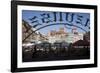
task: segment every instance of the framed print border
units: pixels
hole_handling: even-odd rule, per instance
[[[11,72],[17,72],[32,71],[38,71],[47,70],[51,70],[66,69],[81,68],[97,67],[97,6],[95,5],[88,5],[72,4],[67,4],[55,3],[39,2],[23,1],[11,1]],[[51,66],[35,67],[29,67],[23,68],[25,67],[21,68],[18,68],[18,57],[17,59],[18,55],[18,35],[17,37],[18,29],[18,24],[17,26],[18,22],[18,7],[19,5],[28,6],[37,6],[52,7],[66,8],[70,8],[85,9],[90,9],[94,10],[94,25],[95,23],[94,28],[94,33],[95,31],[94,36],[94,44],[93,42],[94,46],[94,64],[86,64],[70,65],[65,65],[55,66]]]

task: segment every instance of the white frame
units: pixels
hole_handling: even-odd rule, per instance
[[[18,52],[17,56],[18,68],[29,67],[42,67],[45,66],[43,67],[48,66],[52,66],[67,65],[76,65],[80,64],[78,65],[83,64],[93,64],[94,62],[94,10],[90,9],[83,9],[79,8],[81,9],[73,8],[66,8],[52,7],[37,6],[27,6],[19,5],[18,8],[18,16],[17,14],[18,18],[18,25],[17,23],[18,27],[18,32],[17,30],[18,34],[18,50],[17,54]],[[53,11],[68,12],[77,12],[86,13],[90,13],[90,28],[93,28],[91,29],[90,30],[90,35],[91,33],[90,37],[90,41],[91,39],[90,44],[90,49],[91,47],[90,52],[90,59],[75,60],[71,60],[57,61],[52,61],[38,62],[22,62],[22,42],[21,44],[22,40],[22,36],[21,38],[22,34],[21,32],[22,30],[21,26],[22,28],[21,23],[22,25],[22,10],[33,10],[48,11]]]

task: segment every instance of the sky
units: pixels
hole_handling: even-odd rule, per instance
[[[63,12],[62,13],[61,18],[62,16],[62,21],[59,21],[60,17],[60,12],[56,12],[56,21],[54,21],[54,17],[55,19],[53,12],[49,11],[42,11],[28,10],[22,10],[22,19],[26,21],[32,26],[36,25],[38,23],[36,22],[32,23],[32,21],[38,21],[39,24],[42,24],[34,28],[37,29],[46,25],[52,25],[50,26],[46,27],[38,30],[38,32],[39,32],[45,35],[50,31],[54,30],[58,31],[60,29],[58,28],[64,27],[66,32],[70,32],[73,30],[69,28],[74,28],[74,26],[65,25],[63,24],[68,24],[75,25],[82,28],[87,31],[91,30],[89,29],[90,25],[90,21],[87,23],[88,27],[83,25],[87,24],[86,23],[87,19],[91,20],[90,19],[90,14],[88,13],[82,13],[81,11],[81,13]],[[49,18],[50,22],[47,23],[42,21],[43,17],[50,17]],[[83,29],[77,28],[77,31],[80,32],[86,32],[82,30]],[[73,16],[73,20],[70,22],[69,22],[72,16],[70,15],[75,14]],[[82,21],[82,24],[78,23],[77,22],[77,21],[80,22]],[[48,21],[48,19],[46,18],[46,19],[43,20]],[[66,15],[66,14],[69,14],[67,18]],[[44,13],[47,14],[49,15],[44,15]],[[34,18],[33,20],[31,19]],[[53,25],[51,24],[55,24]],[[66,27],[68,28],[65,28]]]

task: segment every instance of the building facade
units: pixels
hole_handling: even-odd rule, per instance
[[[79,40],[83,40],[83,33],[79,33],[76,28],[73,28],[71,32],[69,32],[65,31],[65,29],[61,27],[61,29],[60,27],[58,31],[54,30],[51,30],[50,33],[49,31],[47,35],[44,35],[39,32],[34,32],[33,28],[25,21],[23,21],[22,24],[22,39],[23,43],[32,41],[33,40],[38,41],[36,42],[41,41],[46,41],[50,43],[58,42],[62,42],[65,41],[63,42],[73,43]]]
[[[83,33],[81,33],[77,32],[77,29],[75,28],[72,29],[72,32],[65,32],[64,28],[60,28],[59,31],[54,31],[54,30],[49,32],[48,35],[48,40],[50,43],[59,42],[63,42],[64,41],[69,43],[73,43],[79,40],[83,40]]]
[[[33,41],[43,41],[48,39],[40,33],[38,32],[34,32],[33,28],[25,21],[23,19],[22,24],[22,42],[25,43]]]

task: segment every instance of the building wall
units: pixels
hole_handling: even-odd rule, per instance
[[[83,33],[78,33],[78,31],[76,35],[74,32],[68,32],[70,33],[63,31],[65,30],[61,30],[61,28],[59,31],[55,31],[51,32],[53,31],[49,32],[48,38],[50,43],[53,43],[59,41],[57,42],[61,42],[64,41],[69,43],[73,43],[79,40],[83,40]],[[54,33],[53,34],[53,32],[54,32]]]

